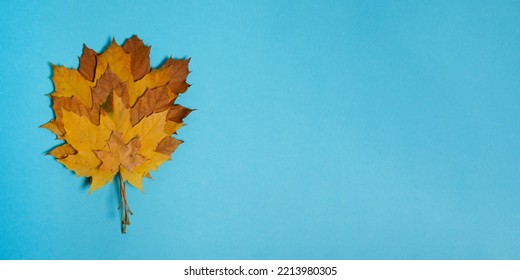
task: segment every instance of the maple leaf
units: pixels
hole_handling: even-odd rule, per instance
[[[170,58],[159,68],[153,70],[150,66],[150,47],[145,45],[135,34],[120,47],[114,39],[104,52],[99,54],[83,44],[83,52],[79,60],[79,69],[73,69],[53,65],[52,79],[55,89],[50,95],[55,118],[42,126],[48,129],[65,142],[48,152],[58,161],[79,176],[90,177],[90,193],[104,186],[118,175],[121,200],[123,234],[130,222],[128,216],[131,212],[126,199],[126,182],[142,191],[142,182],[145,177],[151,178],[150,171],[154,171],[167,160],[171,159],[171,155],[182,142],[171,135],[183,126],[183,120],[192,110],[174,103],[177,97],[188,89],[189,85],[186,80],[189,73],[188,66],[190,59],[180,60]]]

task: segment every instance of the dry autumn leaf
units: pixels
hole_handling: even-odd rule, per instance
[[[120,207],[122,215],[122,232],[126,233],[126,227],[130,222],[128,215],[132,214],[126,200],[126,182],[141,190],[143,177],[150,177],[150,171],[154,171],[165,162],[182,142],[171,136],[183,126],[183,120],[192,110],[173,103],[178,95],[185,92],[189,86],[186,81],[189,72],[188,67],[189,59],[183,60],[169,59],[158,69],[150,69],[149,48],[135,34],[120,47],[114,39],[105,51],[99,54],[84,45],[77,70],[53,65],[53,80],[55,91],[50,95],[55,118],[42,126],[50,130],[64,143],[48,153],[79,176],[90,177],[90,193],[113,181],[114,176],[118,176],[121,200]]]

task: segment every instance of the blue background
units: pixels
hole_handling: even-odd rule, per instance
[[[1,147],[0,176],[0,259],[520,259],[520,249],[520,4],[516,1],[200,1],[189,3],[169,1],[81,1],[75,2],[3,1],[0,10]],[[117,189],[111,184],[89,196],[83,180],[43,153],[59,143],[49,131],[37,127],[53,117],[48,94],[53,91],[50,62],[76,68],[83,43],[100,52],[114,35],[119,44],[136,33],[151,47],[152,66],[157,66],[166,56],[191,57],[189,82],[194,85],[177,102],[199,110],[188,117],[178,137],[186,141],[146,184],[144,194],[135,189],[128,190],[129,202],[135,214],[126,236],[120,234]]]

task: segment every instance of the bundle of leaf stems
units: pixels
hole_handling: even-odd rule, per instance
[[[133,216],[133,214],[128,204],[126,197],[126,185],[124,181],[120,172],[118,173],[119,181],[120,199],[120,203],[118,208],[121,212],[121,223],[122,221],[121,227],[122,233],[125,234],[127,225],[130,225],[130,221],[129,214]]]

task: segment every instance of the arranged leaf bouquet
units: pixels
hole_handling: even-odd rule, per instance
[[[79,60],[79,69],[70,69],[63,66],[52,65],[53,71],[52,79],[55,89],[50,95],[55,118],[42,126],[50,130],[64,143],[48,152],[67,168],[83,177],[90,177],[90,193],[104,186],[118,176],[121,201],[120,206],[122,218],[122,232],[126,233],[126,226],[130,224],[129,214],[132,214],[126,199],[126,182],[142,191],[144,177],[150,177],[150,171],[155,170],[166,161],[170,159],[171,155],[182,142],[171,135],[183,126],[183,120],[192,110],[174,103],[179,94],[184,93],[190,85],[185,81],[189,73],[188,67],[189,59],[167,59],[158,69],[151,69],[149,55],[151,47],[145,45],[141,39],[134,35],[121,46],[113,40],[103,53],[99,54],[84,45],[82,54]]]

